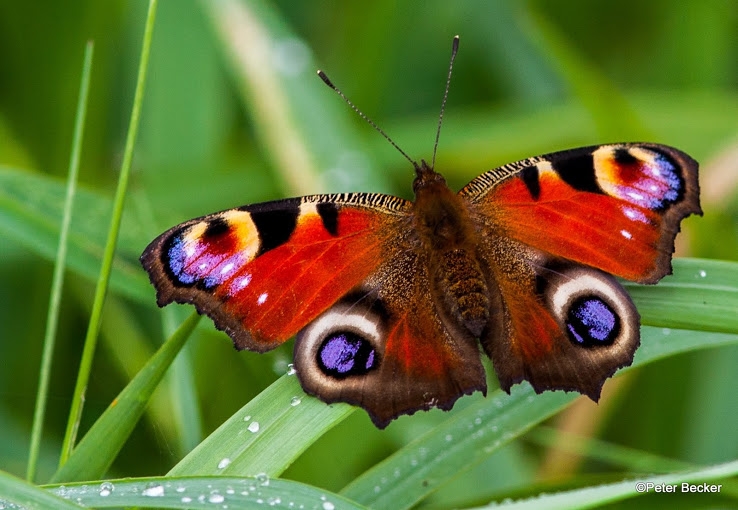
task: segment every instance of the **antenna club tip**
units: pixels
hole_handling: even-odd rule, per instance
[[[335,90],[335,86],[334,85],[328,77],[322,70],[318,69],[317,74],[322,80],[326,85]]]
[[[452,47],[452,51],[454,54],[458,51],[459,45],[459,39],[460,41],[459,35],[456,35],[453,39]]]

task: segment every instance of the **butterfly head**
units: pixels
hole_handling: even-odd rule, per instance
[[[413,182],[413,190],[416,196],[424,190],[432,188],[447,188],[446,180],[443,176],[435,171],[425,160],[421,160],[420,166],[416,163],[414,164],[416,173],[416,176]]]

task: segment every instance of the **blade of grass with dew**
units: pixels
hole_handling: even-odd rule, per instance
[[[545,392],[536,396],[530,385],[514,386],[511,396],[498,391],[486,399],[470,406],[424,436],[411,443],[360,476],[340,492],[363,504],[379,507],[390,505],[395,508],[409,508],[445,483],[478,464],[502,446],[558,411],[576,398],[578,394],[559,392]],[[658,328],[643,326],[642,331],[642,344],[636,353],[633,365],[621,370],[624,372],[662,358],[685,352],[707,348],[738,344],[738,334],[729,334]],[[695,317],[709,317],[696,306],[706,298],[711,302],[722,292],[720,285],[715,285],[710,295],[710,288],[703,294],[692,296]],[[738,275],[738,264],[724,262],[726,274]],[[648,286],[650,293],[673,292],[674,288],[662,289],[657,286]],[[684,260],[675,262],[676,271],[681,271]],[[684,284],[682,291],[689,296],[690,288]],[[654,310],[654,313],[668,313],[668,310]],[[644,316],[644,321],[649,320],[651,316]],[[706,330],[711,326],[702,324]]]
[[[24,480],[11,475],[4,471],[0,470],[0,506],[3,508],[12,509],[16,508],[23,509],[38,509],[79,510],[85,507],[73,503],[57,495],[51,493]]]
[[[626,282],[624,284],[636,304],[643,318],[642,322],[647,325],[707,331],[734,333],[738,331],[738,266],[735,262],[701,259],[675,259],[673,263],[674,267],[674,274],[665,277],[657,286],[658,292],[653,292],[654,287],[644,286]]]
[[[143,98],[157,3],[157,0],[150,0],[145,27],[135,94],[121,170],[114,200],[113,213],[94,300],[76,384],[60,457],[60,466],[64,465],[74,447],[88,381],[96,346],[104,302],[113,262],[127,188]]]
[[[26,479],[32,483],[36,472],[45,416],[51,368],[58,323],[60,303],[66,265],[67,242],[77,181],[85,121],[94,47],[94,43],[90,40],[85,48],[78,101],[67,182],[66,196],[60,230],[58,249],[55,262],[43,347],[36,402],[31,435],[29,459],[27,466]]]
[[[647,493],[645,484],[662,485],[680,485],[684,483],[701,485],[705,483],[718,485],[721,480],[729,477],[738,475],[738,460],[690,471],[681,472],[664,475],[627,480],[621,482],[596,486],[553,494],[547,494],[516,502],[504,503],[503,507],[510,510],[536,510],[542,508],[550,510],[574,510],[596,508],[608,503],[630,499]],[[490,508],[500,508],[501,504],[493,503],[488,506],[478,507],[478,510]]]
[[[281,377],[226,421],[169,472],[169,476],[200,475],[226,475],[251,476],[261,473],[271,476],[278,476],[309,446],[356,409],[348,404],[338,404],[328,405],[304,393],[296,377],[292,374]]]
[[[74,449],[67,460],[52,477],[52,482],[65,482],[99,478],[103,476],[128,438],[148,404],[150,397],[201,318],[194,312],[164,344],[102,414]]]
[[[76,501],[86,507],[103,508],[119,507],[192,509],[207,508],[234,508],[245,509],[270,507],[281,508],[310,508],[360,510],[364,507],[344,497],[300,482],[262,477],[167,477],[143,478],[101,481],[96,487],[91,488],[89,483],[66,484],[62,487],[46,487],[52,494]]]

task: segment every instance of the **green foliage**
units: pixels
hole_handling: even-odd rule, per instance
[[[735,156],[738,68],[738,13],[729,2],[541,2],[446,2],[304,3],[230,0],[161,2],[158,8],[130,183],[76,450],[60,470],[57,465],[106,242],[138,74],[147,7],[146,1],[48,1],[32,9],[20,2],[0,2],[0,142],[0,360],[0,501],[38,509],[121,506],[195,508],[222,501],[232,508],[261,507],[260,502],[320,508],[407,508],[417,505],[471,507],[515,497],[520,506],[648,507],[668,501],[693,507],[736,504],[738,443],[738,285]],[[402,418],[378,432],[363,412],[346,405],[328,406],[304,394],[287,370],[288,348],[264,355],[233,352],[228,339],[204,319],[197,328],[186,307],[156,308],[154,293],[136,259],[151,238],[170,225],[207,212],[299,193],[365,190],[409,196],[412,174],[408,164],[313,75],[319,66],[412,157],[429,159],[451,40],[458,33],[461,39],[436,165],[458,187],[482,171],[515,159],[575,146],[642,138],[677,146],[700,160],[705,218],[684,221],[679,251],[700,258],[674,260],[674,274],[656,286],[627,285],[643,317],[643,338],[633,366],[608,384],[599,408],[560,391],[535,395],[528,385],[461,399],[450,413],[434,411]],[[15,478],[26,472],[42,343],[66,195],[64,176],[70,156],[85,40],[95,39],[95,52],[80,170],[80,187],[74,197],[56,347],[49,376],[51,384],[35,483],[65,483],[48,489]],[[721,494],[689,496],[634,493],[634,480],[662,483],[723,483]],[[562,449],[570,453],[568,468],[552,471],[550,460]],[[536,427],[548,419],[553,427],[582,430],[588,438]],[[647,469],[665,473],[662,478],[647,478]],[[547,499],[525,499],[561,490]]]

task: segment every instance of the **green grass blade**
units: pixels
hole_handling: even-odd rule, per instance
[[[339,495],[297,482],[260,476],[251,478],[237,477],[157,477],[103,481],[92,485],[88,483],[69,484],[62,487],[47,487],[52,494],[79,502],[86,507],[104,508],[123,507],[193,509],[211,509],[216,508],[249,509],[279,508],[337,510],[360,510],[364,507]]]
[[[84,507],[75,504],[62,497],[51,493],[19,478],[17,478],[4,471],[0,471],[0,508],[39,509],[78,510]]]
[[[409,508],[445,483],[467,471],[487,458],[501,447],[558,411],[580,395],[574,393],[548,392],[536,395],[528,384],[514,386],[509,396],[499,390],[460,412],[452,418],[411,443],[361,475],[341,491],[343,495],[371,507]],[[642,327],[642,342],[632,366],[622,370],[624,372],[662,358],[689,351],[713,347],[738,344],[738,336],[718,333],[698,333],[682,330],[665,330],[658,328]]]
[[[115,253],[125,199],[142,104],[155,17],[157,0],[150,0],[143,41],[135,94],[121,170],[114,200],[113,212],[98,282],[96,287],[95,296],[76,384],[60,457],[60,466],[65,463],[74,447],[88,381],[96,346],[102,312]]]
[[[57,471],[52,478],[52,482],[64,482],[100,478],[111,464],[129,436],[145,409],[152,394],[199,321],[201,317],[194,312],[157,352],[111,404],[94,424],[72,452],[67,461]]]
[[[168,473],[173,476],[214,474],[247,476],[264,473],[269,476],[278,476],[309,446],[331,428],[348,416],[355,408],[346,404],[327,405],[303,392],[295,375],[285,375],[275,382],[225,422]]]
[[[94,47],[94,43],[90,40],[86,46],[84,57],[71,153],[69,165],[66,194],[60,230],[58,249],[55,262],[43,347],[38,389],[34,414],[26,479],[32,483],[36,472],[45,416],[52,360],[58,323],[60,303],[66,265],[67,243],[77,181],[85,121]]]
[[[574,510],[596,508],[608,503],[629,499],[647,493],[643,489],[647,484],[658,485],[677,485],[675,493],[682,494],[682,483],[700,485],[706,483],[710,485],[719,485],[721,480],[725,478],[738,475],[738,461],[726,463],[695,470],[665,475],[626,480],[625,481],[552,494],[543,495],[530,499],[504,504],[503,507],[510,510],[537,510],[543,508],[550,510]],[[494,503],[490,505],[478,508],[499,508],[500,504]],[[648,492],[655,492],[652,487]]]
[[[700,259],[675,259],[673,263],[674,267],[674,274],[666,277],[656,286],[643,286],[625,282],[625,286],[633,298],[642,317],[642,322],[647,325],[696,330],[732,333],[738,333],[738,265],[734,262]]]

